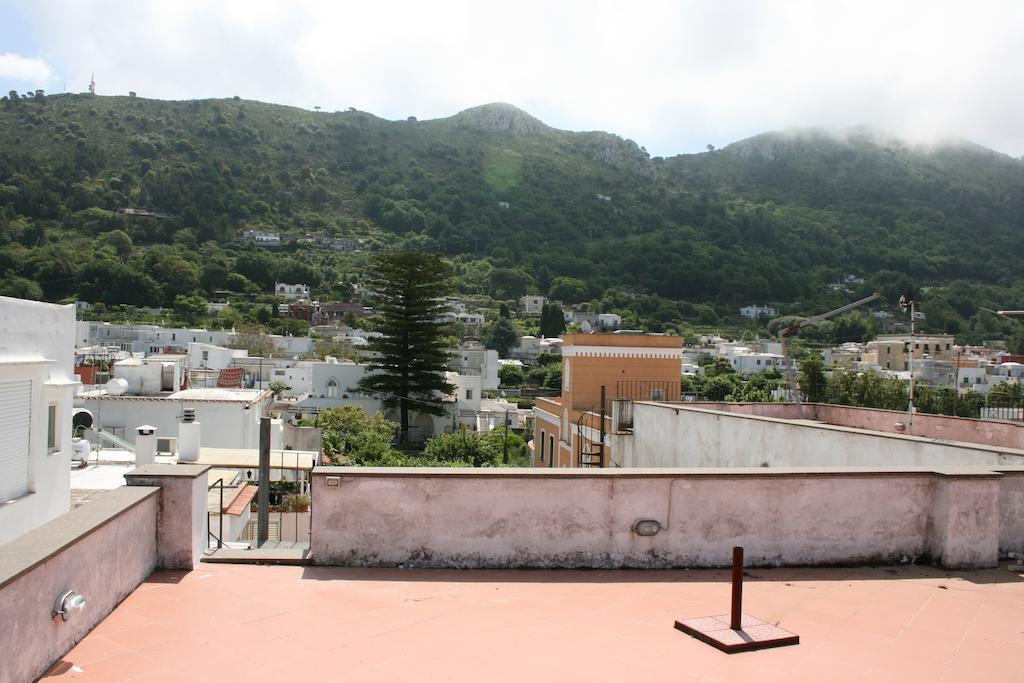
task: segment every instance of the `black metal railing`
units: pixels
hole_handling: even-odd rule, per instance
[[[213,534],[211,527],[211,514],[207,508],[207,530],[208,534],[207,545],[209,547],[211,539],[216,540],[218,549],[223,548],[223,540],[224,492],[223,479],[222,477],[208,487],[208,493],[215,487],[219,488],[218,526],[218,534]]]
[[[670,401],[674,402],[679,400],[681,387],[680,382],[676,381],[656,380],[619,380],[616,384],[614,399],[627,399],[635,401]]]

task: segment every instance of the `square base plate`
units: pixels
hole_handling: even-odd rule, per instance
[[[771,624],[745,614],[741,617],[741,630],[735,631],[730,628],[730,614],[675,621],[675,628],[696,638],[726,653],[732,653],[798,644],[799,636]]]

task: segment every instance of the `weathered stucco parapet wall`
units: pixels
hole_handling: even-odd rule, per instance
[[[799,405],[792,403],[749,403],[701,402],[689,405],[711,410],[785,419],[813,419],[831,425],[950,441],[985,445],[997,448],[1024,449],[1024,423],[1004,420],[965,418],[916,412],[912,423],[908,421],[906,411],[897,411],[833,404],[806,403]]]
[[[624,468],[645,467],[822,467],[844,466],[865,467],[937,467],[970,466],[999,467],[1024,465],[1024,450],[833,425],[809,420],[795,420],[740,412],[705,408],[701,404],[637,402],[633,406],[633,434],[614,434],[609,438],[613,463]],[[762,404],[769,413],[792,411],[796,406],[784,404]],[[740,408],[752,410],[757,406],[740,403]],[[812,406],[805,406],[807,417],[813,416]]]
[[[998,505],[1000,531],[999,540],[999,546],[1001,557],[1011,552],[1024,554],[1024,466],[1000,468],[996,469],[1003,475],[1000,485]]]
[[[156,529],[159,490],[148,487],[123,487],[91,497],[89,502],[19,537],[0,547],[0,683],[19,683],[36,679],[101,621],[152,572],[157,562]],[[67,621],[52,615],[57,598],[68,590],[78,591],[86,600],[86,607]]]
[[[884,564],[917,561],[952,567],[989,567],[997,564],[1000,543],[1002,474],[985,468],[839,468],[625,469],[601,470],[370,468],[317,467],[313,473],[311,557],[316,564],[353,566],[666,568],[728,566],[733,545],[745,546],[748,564],[755,566]],[[644,519],[656,520],[662,528],[653,536],[639,536],[633,525]]]
[[[160,488],[159,509],[156,532],[159,568],[192,570],[198,566],[207,542],[207,473],[210,467],[206,465],[170,465],[152,464],[139,467],[124,475],[128,486],[155,486]]]

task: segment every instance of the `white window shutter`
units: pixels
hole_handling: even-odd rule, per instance
[[[0,382],[0,504],[28,493],[30,444],[32,381]]]

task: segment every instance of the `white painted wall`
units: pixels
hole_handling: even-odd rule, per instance
[[[612,460],[620,467],[838,467],[997,465],[1024,465],[1024,450],[946,441],[837,426],[715,411],[683,405],[636,402],[633,407],[633,434],[613,435],[611,443]]]
[[[192,342],[188,343],[188,365],[190,369],[208,369],[221,370],[231,366],[234,358],[245,358],[248,354],[247,350],[232,349],[207,343]]]
[[[265,398],[253,404],[247,409],[248,401],[190,400],[152,397],[78,397],[76,404],[91,411],[97,426],[107,430],[112,430],[130,443],[134,443],[136,426],[148,424],[157,427],[157,437],[177,437],[178,427],[185,408],[195,410],[197,421],[202,424],[200,446],[222,448],[257,448],[259,444],[259,418],[265,413],[269,398]]]
[[[70,507],[71,420],[74,390],[79,384],[74,374],[75,324],[75,305],[61,306],[0,296],[0,392],[4,390],[4,384],[31,382],[28,433],[29,448],[25,454],[13,452],[10,466],[20,473],[27,464],[27,484],[24,494],[8,502],[0,501],[0,545],[68,511]],[[54,428],[57,443],[51,452],[47,445],[50,404],[57,406]],[[0,448],[14,444],[16,435],[24,435],[24,425],[11,424],[12,434],[0,433]]]
[[[312,370],[308,362],[301,362],[297,364],[285,366],[275,366],[271,372],[270,381],[282,381],[292,388],[286,394],[295,396],[303,394],[309,394],[312,389]]]

